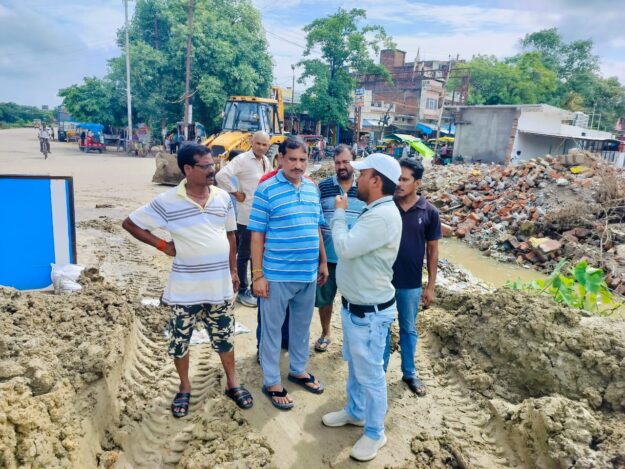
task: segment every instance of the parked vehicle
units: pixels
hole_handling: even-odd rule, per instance
[[[101,154],[105,149],[103,131],[103,125],[92,123],[81,123],[76,126],[77,135],[79,136],[78,141],[79,150],[84,152],[97,151]],[[83,131],[85,135],[84,140],[82,137]]]
[[[57,140],[62,142],[69,141],[75,141],[77,137],[76,131],[76,127],[79,123],[68,121],[61,121],[58,125]]]

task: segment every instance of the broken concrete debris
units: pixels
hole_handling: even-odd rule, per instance
[[[551,271],[562,257],[578,260],[586,257],[591,264],[604,268],[618,293],[625,293],[625,218],[625,210],[614,212],[606,220],[604,204],[599,194],[605,190],[604,176],[609,172],[617,182],[617,193],[625,191],[625,175],[590,153],[577,152],[571,155],[553,156],[548,155],[508,167],[484,164],[437,166],[426,172],[423,186],[428,198],[440,211],[444,237],[455,236],[477,247],[486,254],[501,260],[532,265],[540,270]]]

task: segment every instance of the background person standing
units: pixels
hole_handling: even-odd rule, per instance
[[[422,396],[426,394],[426,389],[416,371],[415,360],[418,338],[416,324],[419,305],[422,296],[424,307],[428,307],[434,299],[438,257],[438,240],[443,238],[438,210],[425,199],[424,195],[418,193],[424,171],[422,164],[418,160],[406,158],[400,160],[401,174],[395,194],[395,201],[402,219],[402,236],[398,255],[393,267],[393,285],[396,290],[396,299],[398,314],[401,359],[402,379],[415,394]],[[422,273],[424,258],[427,254],[428,284],[422,295]],[[384,369],[386,372],[390,356],[390,335],[388,336],[384,357]]]
[[[241,284],[238,294],[237,301],[248,307],[256,307],[257,302],[248,288],[247,275],[251,253],[250,249],[251,237],[248,227],[254,194],[259,184],[260,177],[272,168],[266,154],[269,148],[270,139],[267,133],[259,131],[253,134],[251,141],[251,150],[238,155],[217,173],[217,182],[219,186],[233,195],[237,201],[237,220],[238,242],[237,263]],[[239,182],[237,188],[233,183],[233,177]]]
[[[346,211],[346,218],[348,229],[352,226],[366,204],[357,198],[357,187],[351,162],[356,158],[355,151],[347,145],[339,144],[335,150],[334,158],[335,175],[324,179],[319,183],[321,202],[325,223],[321,228],[328,265],[329,277],[325,284],[317,287],[315,302],[315,307],[319,308],[319,313],[322,330],[321,335],[314,345],[315,352],[325,352],[331,341],[331,330],[330,326],[333,309],[333,303],[337,292],[336,277],[336,266],[338,259],[334,247],[330,226],[334,213],[335,199],[337,195],[342,196],[346,195],[348,199],[348,207]]]

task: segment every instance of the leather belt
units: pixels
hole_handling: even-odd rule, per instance
[[[343,297],[341,297],[342,301],[342,305],[351,313],[360,318],[364,318],[366,313],[370,313],[386,309],[393,305],[395,302],[395,298],[393,298],[387,302],[376,305],[359,305],[350,303]]]

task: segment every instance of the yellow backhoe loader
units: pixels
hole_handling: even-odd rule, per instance
[[[246,96],[231,96],[226,103],[223,114],[222,129],[219,133],[209,136],[203,143],[209,148],[218,169],[229,161],[230,155],[233,150],[248,151],[251,147],[251,137],[257,131],[265,131],[270,137],[270,146],[267,156],[272,163],[279,145],[286,137],[284,130],[284,107],[281,88],[272,86],[272,98],[265,98]],[[157,183],[169,185],[177,185],[183,177],[178,168],[175,156],[163,151],[156,156],[156,171],[152,180]]]

